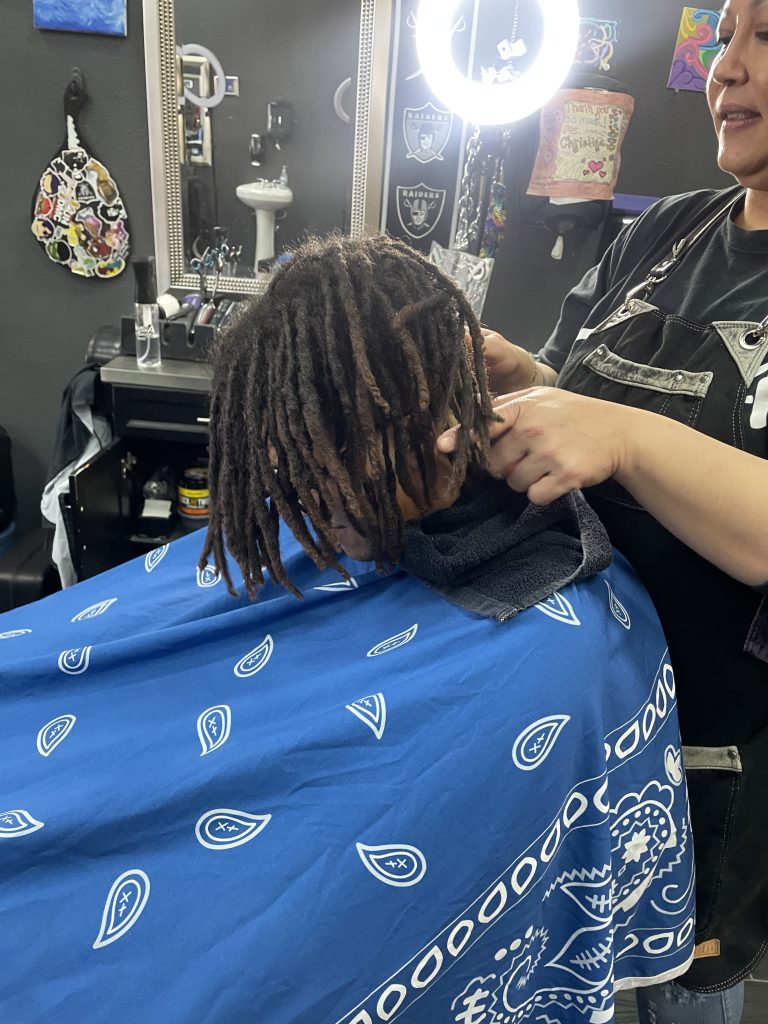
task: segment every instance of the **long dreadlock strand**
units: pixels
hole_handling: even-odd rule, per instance
[[[287,402],[272,402],[271,409],[270,436],[273,440],[277,465],[277,476],[273,472],[270,493],[278,511],[317,566],[322,566],[332,550],[327,542],[327,532],[319,529],[317,542],[309,532],[300,505],[302,500],[308,508],[312,503],[311,490],[320,472],[307,437],[302,436],[300,417],[295,392],[296,383],[293,362],[293,328],[288,318],[283,316],[274,366],[288,372],[282,381],[282,394],[287,397]]]
[[[337,337],[336,323],[337,319],[336,300],[331,285],[326,279],[321,282],[324,303],[322,329],[318,331],[317,343],[325,358],[328,372],[325,381],[324,398],[334,410],[337,425],[356,422],[356,412],[350,382],[353,366],[351,352],[341,351],[345,346],[345,336]],[[356,491],[352,480],[360,478],[366,464],[366,453],[353,434],[345,438],[346,449],[343,460],[343,471],[338,475],[337,480],[342,495],[348,503],[348,510],[359,522],[373,518],[373,510],[362,495]],[[304,385],[308,391],[312,389],[312,381],[305,380]]]
[[[355,515],[361,514],[357,497],[349,479],[347,471],[336,448],[336,440],[327,424],[327,415],[321,407],[323,398],[333,404],[333,396],[326,387],[322,387],[322,398],[313,380],[312,363],[315,359],[319,361],[324,354],[321,345],[313,346],[316,334],[310,331],[310,312],[303,304],[299,304],[296,320],[295,342],[297,350],[307,352],[307,358],[296,360],[297,399],[295,413],[305,431],[305,450],[311,451],[312,443],[318,444],[327,459],[324,470],[335,482],[348,505]],[[328,377],[330,367],[322,366],[319,376],[321,386]],[[318,466],[314,477],[320,477],[322,472]],[[291,368],[294,362],[288,355],[287,363]],[[332,342],[328,347],[335,348]]]
[[[212,553],[215,567],[224,581],[230,594],[236,596],[236,591],[230,574],[224,539],[224,520],[228,507],[226,501],[222,503],[212,503],[206,540],[199,561],[198,566],[201,570],[205,568]],[[220,490],[228,491],[226,461],[228,431],[225,427],[221,434],[216,430],[211,430],[209,441],[209,484],[214,494]],[[210,407],[211,423],[219,423],[226,420],[232,407],[230,402],[232,387],[232,377],[223,370],[221,362],[215,369]]]
[[[305,427],[304,415],[308,406],[300,401],[301,395],[300,379],[303,349],[311,360],[312,354],[307,340],[306,313],[300,296],[292,306],[299,308],[295,318],[298,326],[294,337],[293,324],[288,310],[283,311],[277,347],[272,369],[283,373],[281,392],[286,401],[272,404],[273,419],[271,427],[278,467],[277,481],[272,474],[269,492],[277,510],[318,567],[330,565],[346,577],[346,572],[337,560],[330,533],[322,518],[315,523],[315,537],[308,530],[301,507],[310,508],[314,503],[312,489],[318,491],[323,470],[314,457],[313,445],[334,452],[322,418],[311,415]],[[280,582],[284,582],[284,568],[274,563],[275,555],[270,554],[270,575],[273,567]],[[278,377],[274,372],[273,391]],[[313,440],[313,432],[319,436]]]
[[[357,308],[346,261],[341,252],[333,252],[332,266],[334,266],[336,279],[347,320],[353,355],[355,359],[356,366],[375,403],[386,415],[390,410],[389,405],[383,397],[370,368],[363,326]]]

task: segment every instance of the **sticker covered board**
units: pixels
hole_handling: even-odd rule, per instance
[[[76,71],[65,92],[66,140],[41,175],[33,201],[31,230],[49,259],[81,277],[107,279],[117,277],[126,267],[130,249],[130,240],[125,207],[116,184],[107,168],[87,150],[78,133],[76,118],[87,97],[81,72]]]

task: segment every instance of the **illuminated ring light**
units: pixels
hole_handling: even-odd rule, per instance
[[[191,104],[205,108],[212,108],[218,106],[226,96],[226,81],[222,64],[213,52],[202,45],[191,43],[177,46],[177,53],[180,57],[191,56],[199,56],[208,60],[216,77],[216,86],[213,94],[208,97],[199,97],[185,86],[184,91],[184,96]]]
[[[543,44],[531,67],[517,81],[500,84],[484,84],[468,78],[460,72],[453,61],[451,39],[458,0],[421,0],[418,12],[416,30],[416,45],[420,64],[426,80],[438,99],[450,110],[466,121],[481,124],[508,124],[521,119],[541,108],[557,91],[573,66],[579,35],[579,14],[577,0],[538,0],[543,20]]]

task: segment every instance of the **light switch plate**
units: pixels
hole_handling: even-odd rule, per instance
[[[225,96],[240,96],[239,85],[239,76],[225,76]],[[217,89],[218,85],[218,76],[214,76],[214,89]]]

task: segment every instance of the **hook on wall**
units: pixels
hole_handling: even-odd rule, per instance
[[[342,81],[334,93],[333,104],[335,113],[344,124],[351,124],[351,118],[343,106],[343,102],[347,92],[352,83],[352,78],[348,77]]]

